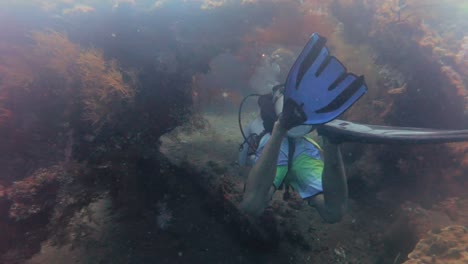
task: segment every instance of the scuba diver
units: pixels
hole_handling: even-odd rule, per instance
[[[329,50],[325,45],[326,39],[314,33],[292,67],[284,84],[274,86],[271,93],[263,95],[255,94],[246,97],[239,108],[239,124],[244,141],[240,148],[239,162],[241,166],[252,166],[248,175],[240,208],[249,215],[256,216],[261,215],[270,202],[275,191],[285,187],[283,198],[288,199],[290,186],[311,206],[315,207],[325,222],[334,223],[341,220],[347,208],[348,192],[347,181],[340,148],[342,142],[354,142],[384,144],[414,144],[468,141],[468,130],[438,130],[367,125],[335,119],[355,103],[368,90],[363,76],[357,76],[348,72],[338,59],[330,55]],[[250,96],[257,96],[261,115],[251,122],[244,133],[240,120],[243,102]],[[323,147],[306,135],[315,129],[323,137]]]
[[[245,188],[244,197],[241,205],[241,209],[251,215],[258,215],[262,213],[276,190],[285,187],[285,200],[289,195],[289,185],[310,205],[316,208],[321,216],[326,222],[331,223],[339,221],[344,214],[346,208],[348,195],[346,177],[339,145],[325,140],[322,148],[308,136],[293,137],[288,135],[288,130],[294,126],[301,125],[303,112],[283,112],[272,109],[271,104],[276,101],[277,108],[282,102],[284,96],[275,91],[276,96],[263,95],[258,99],[261,107],[261,117],[254,120],[247,129],[247,133],[250,137],[249,144],[258,145],[256,150],[246,144],[242,153],[242,165],[255,164],[250,172]],[[283,87],[277,86],[273,90],[279,90]],[[323,159],[327,161],[325,165]]]

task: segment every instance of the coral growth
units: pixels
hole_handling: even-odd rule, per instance
[[[226,4],[226,0],[204,0],[201,6],[201,9],[207,10],[208,9],[213,9],[221,7]]]
[[[449,12],[443,12],[429,6],[440,5],[440,1],[431,1],[409,0],[405,1],[383,0],[376,4],[370,1],[344,0],[333,1],[332,9],[333,14],[344,24],[344,35],[350,41],[359,41],[371,45],[377,54],[375,60],[378,64],[395,69],[404,74],[407,84],[406,95],[395,98],[386,97],[393,102],[392,108],[384,111],[387,123],[410,126],[429,126],[441,128],[460,128],[466,125],[466,117],[465,113],[468,108],[468,99],[466,99],[466,84],[463,63],[465,45],[463,39],[464,22],[458,21],[456,15],[449,17]],[[457,14],[457,2],[451,1],[443,4],[446,11],[450,10]],[[408,112],[412,112],[412,124],[401,122],[401,115]],[[404,83],[388,87],[376,87],[377,90],[401,87]],[[425,121],[428,112],[433,113],[431,123]],[[413,109],[414,105],[419,105],[418,109]]]
[[[72,7],[68,8],[66,8],[62,11],[64,15],[76,14],[83,13],[88,13],[93,12],[96,10],[92,7],[87,5],[77,4]]]
[[[311,33],[317,32],[325,36],[329,36],[335,31],[335,24],[324,13],[315,11],[311,9],[304,11],[303,16],[292,15],[298,11],[298,7],[293,4],[285,5],[281,12],[274,16],[271,23],[268,27],[259,27],[252,33],[245,37],[246,42],[255,42],[257,46],[264,47],[273,44],[279,44],[285,46],[302,46],[307,40]]]
[[[468,229],[463,226],[449,226],[442,229],[435,229],[429,232],[426,238],[420,240],[413,251],[408,256],[409,260],[403,263],[408,264],[431,263],[438,264],[447,264],[464,263],[468,262],[468,253],[466,250],[466,246],[468,243]]]
[[[33,57],[30,51],[11,43],[2,40],[0,43],[0,99],[1,106],[4,110],[8,107],[6,102],[8,101],[11,90],[22,89],[31,85],[35,77],[35,72],[30,66],[32,63],[30,57]],[[6,39],[11,36],[2,34],[2,38]]]
[[[11,202],[11,206],[9,210],[9,217],[17,221],[27,219],[52,208],[54,204],[59,185],[60,177],[63,177],[64,173],[63,167],[58,166],[54,166],[46,169],[40,169],[31,176],[15,183],[6,191],[7,195],[7,199]]]
[[[60,76],[66,80],[68,85],[73,79],[77,77],[76,70],[77,72],[76,62],[80,54],[80,47],[72,43],[65,35],[55,31],[43,32],[36,31],[32,33],[32,38],[34,41],[33,51],[34,61],[38,65],[31,65],[32,70],[42,70],[41,73],[45,70],[49,70]],[[34,76],[34,78],[40,78],[40,76]]]
[[[403,254],[409,253],[417,242],[421,239],[427,238],[427,233],[431,230],[439,230],[445,226],[456,225],[466,226],[468,223],[468,198],[454,197],[453,196],[445,199],[430,208],[423,208],[419,205],[413,202],[405,202],[402,204],[395,220],[388,228],[385,235],[386,245],[396,253],[399,252]],[[409,262],[412,263],[433,263],[431,262]],[[419,255],[427,257],[423,254],[419,251]],[[436,263],[450,263],[448,262],[433,262]],[[417,257],[414,253],[412,257]]]
[[[456,95],[461,97],[465,97],[466,92],[464,83],[459,73],[455,71],[456,70],[449,66],[441,66],[441,70],[442,74],[444,74],[453,86],[455,87],[456,91]]]
[[[464,63],[466,43],[463,24],[464,22],[452,19],[445,20],[440,17],[449,14],[434,8],[430,10],[429,5],[441,3],[431,0],[427,6],[425,1],[413,0],[403,1],[385,0],[377,1],[337,0],[332,6],[333,13],[344,25],[343,37],[350,42],[356,42],[370,46],[374,57],[376,83],[370,86],[368,97],[373,96],[371,113],[377,113],[380,120],[373,119],[370,113],[369,122],[403,126],[462,129],[467,129],[468,98],[466,100],[466,76]],[[380,194],[400,192],[399,200],[392,196],[390,200],[398,203],[407,200],[415,201],[415,205],[403,205],[402,211],[406,217],[417,224],[410,224],[410,229],[415,231],[417,238],[441,218],[460,219],[453,202],[445,201],[449,197],[458,197],[464,194],[467,186],[466,175],[467,155],[463,142],[450,145],[414,146],[408,148],[400,146],[387,146],[374,154],[386,153],[378,162],[385,167],[382,178]],[[447,208],[439,214],[433,214],[425,209],[444,200]],[[444,4],[444,10],[452,10],[457,4],[453,1],[449,1]],[[361,163],[372,163],[372,159],[363,155]],[[414,212],[422,212],[420,217]],[[356,105],[352,110],[358,109]]]
[[[44,222],[48,221],[43,215],[55,206],[54,201],[58,183],[55,177],[60,172],[53,172],[54,168],[50,166],[59,162],[69,163],[78,157],[78,148],[82,148],[87,157],[99,146],[89,146],[85,144],[74,144],[81,142],[83,134],[97,137],[99,128],[115,124],[126,103],[131,101],[135,93],[132,75],[123,72],[115,61],[105,59],[101,52],[94,49],[85,50],[73,44],[65,35],[52,31],[47,32],[33,32],[28,39],[2,38],[0,45],[0,120],[0,163],[2,170],[0,185],[9,186],[8,197],[3,202],[12,204],[5,214],[16,220],[28,219],[37,216]],[[34,175],[30,177],[30,171],[37,171]],[[45,170],[39,168],[50,168]]]
[[[455,56],[455,61],[457,64],[459,68],[465,76],[468,76],[468,36],[464,36],[464,37],[461,42],[459,51],[458,52]]]
[[[272,85],[282,82],[285,78],[293,61],[297,55],[296,51],[305,44],[312,33],[317,32],[326,37],[330,37],[336,31],[336,23],[327,13],[328,4],[317,1],[302,1],[302,3],[291,1],[281,1],[269,1],[250,3],[248,5],[256,6],[265,4],[269,6],[268,13],[268,17],[271,17],[267,25],[263,22],[259,25],[254,26],[248,33],[243,36],[243,46],[238,50],[236,54],[241,61],[250,66],[248,71],[250,82],[250,86],[257,91],[263,92],[270,89]]]
[[[27,178],[17,182],[6,188],[0,185],[0,213],[2,216],[0,219],[0,253],[3,253],[9,249],[16,248],[22,248],[26,252],[21,252],[26,257],[31,254],[36,250],[26,246],[30,241],[41,240],[45,233],[43,229],[56,203],[57,192],[60,184],[60,180],[64,175],[64,169],[60,166],[52,166],[45,169],[40,169]],[[0,262],[5,263],[14,263],[11,261],[5,261],[2,255]]]
[[[94,50],[89,50],[81,53],[78,59],[77,64],[80,70],[80,79],[82,86],[82,92],[84,108],[83,118],[95,124],[102,122],[110,121],[113,109],[112,104],[120,99],[131,99],[134,95],[134,89],[124,82],[122,74],[115,60],[106,62],[101,52]]]
[[[87,205],[94,197],[90,194],[96,192],[94,186],[84,183],[83,179],[89,176],[88,171],[84,165],[72,162],[67,164],[63,163],[36,170],[33,174],[6,187],[0,186],[0,228],[0,254],[0,263],[20,263],[19,259],[28,258],[40,249],[39,244],[51,233],[60,232],[60,227],[67,223],[68,218],[72,216],[75,210]]]
[[[462,143],[457,143],[449,144],[448,146],[451,152],[451,156],[453,157],[454,162],[456,162],[459,166],[460,171],[460,175],[468,175],[468,143],[464,142],[460,142]]]
[[[0,75],[3,81],[0,86],[0,93],[8,95],[2,98],[3,102],[8,102],[10,93],[20,94],[34,101],[34,95],[47,96],[48,104],[52,101],[70,102],[65,106],[69,109],[61,109],[60,112],[70,115],[82,114],[82,118],[97,126],[101,126],[105,123],[110,121],[113,111],[117,111],[120,100],[130,100],[134,95],[134,87],[123,79],[123,74],[116,61],[106,61],[101,52],[92,49],[83,51],[78,45],[71,43],[66,36],[57,32],[33,32],[32,37],[34,44],[33,48],[27,47],[14,47],[3,45],[1,52]],[[20,109],[8,109],[8,104],[4,103],[4,114],[8,110],[14,112]],[[30,102],[34,104],[44,103],[46,102]],[[82,109],[77,108],[76,105],[82,105]],[[20,53],[22,56],[13,56]],[[82,102],[76,102],[77,98]]]

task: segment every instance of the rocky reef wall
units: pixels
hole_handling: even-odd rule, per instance
[[[357,46],[364,45],[369,47],[368,51],[373,58],[374,75],[370,87],[368,107],[358,106],[350,112],[350,119],[358,119],[364,115],[364,111],[372,110],[367,115],[368,121],[390,125],[450,129],[466,129],[468,125],[467,109],[468,105],[466,78],[465,56],[466,32],[464,28],[466,21],[462,19],[464,12],[456,1],[449,1],[443,5],[434,1],[353,1],[337,0],[332,2],[330,9],[334,15],[343,25],[343,35],[346,41]],[[449,182],[453,182],[466,174],[466,146],[462,143],[450,145],[439,146],[412,147],[401,153],[401,147],[389,146],[386,150],[385,171],[394,171],[420,183],[437,182],[442,178]],[[449,193],[455,189],[443,187],[439,184],[438,192]],[[452,157],[452,159],[443,159],[439,157]],[[425,169],[425,173],[415,167]],[[423,162],[424,164],[414,165]]]
[[[455,1],[393,1],[335,0],[331,5],[332,12],[343,25],[343,37],[349,43],[356,46],[366,46],[373,59],[372,64],[374,75],[369,94],[369,107],[358,106],[349,113],[350,118],[360,120],[365,110],[369,122],[391,125],[421,127],[444,129],[468,129],[468,104],[466,64],[466,11],[462,3]],[[397,217],[386,233],[387,251],[394,255],[401,254],[397,259],[404,259],[418,240],[425,236],[428,230],[466,221],[466,217],[459,214],[462,210],[461,202],[466,196],[465,190],[468,185],[468,171],[466,166],[468,158],[466,142],[453,144],[420,146],[367,146],[364,151],[359,146],[349,146],[344,148],[360,158],[347,158],[351,165],[350,169],[351,183],[358,182],[360,187],[366,186],[373,195],[364,197],[378,200],[390,208],[394,207]],[[408,263],[430,260],[419,253],[413,253]],[[444,263],[437,254],[430,261]]]
[[[349,42],[369,45],[373,48],[375,62],[380,80],[377,87],[370,88],[382,90],[381,95],[390,94],[379,100],[391,100],[393,109],[387,111],[383,117],[388,124],[408,126],[417,126],[437,128],[467,128],[467,119],[466,112],[468,101],[466,87],[465,46],[466,42],[463,30],[463,23],[450,27],[447,22],[435,24],[447,18],[447,12],[457,10],[457,2],[450,1],[443,6],[431,1],[402,1],[399,7],[398,1],[342,1],[336,0],[331,6],[332,13],[344,24],[344,36]],[[451,23],[457,23],[456,18],[460,11],[452,13]]]

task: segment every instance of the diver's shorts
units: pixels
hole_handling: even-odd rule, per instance
[[[277,190],[281,185],[284,181],[284,184],[288,184],[304,199],[318,194],[323,192],[322,181],[322,175],[324,164],[322,160],[315,159],[305,154],[300,154],[302,155],[297,156],[293,162],[292,171],[285,180],[288,169],[288,166],[277,166],[276,175],[273,183]]]

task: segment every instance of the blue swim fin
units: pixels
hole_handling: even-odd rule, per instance
[[[316,33],[314,33],[297,59],[289,72],[285,85],[285,102],[289,98],[301,106],[308,119],[303,124],[313,125],[326,123],[336,118],[354,104],[368,90],[363,76],[357,76],[348,72],[339,60],[329,54],[329,51],[325,44],[327,40]]]

